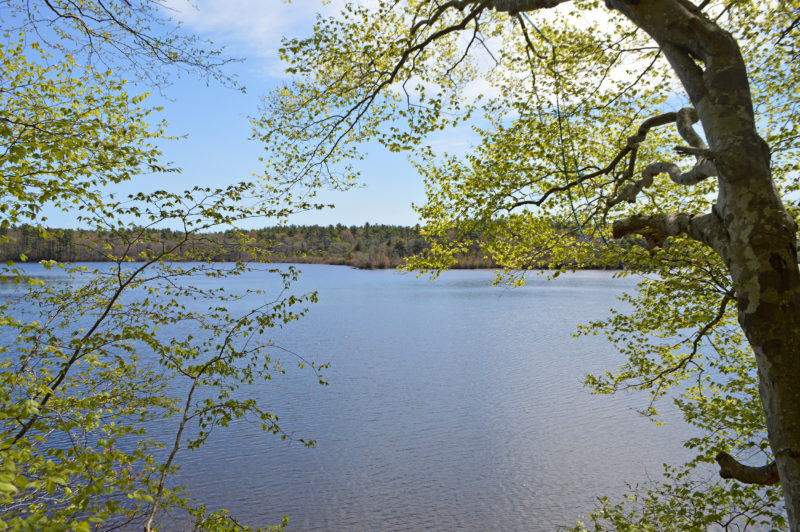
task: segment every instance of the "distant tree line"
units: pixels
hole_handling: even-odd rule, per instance
[[[185,256],[176,256],[176,260],[189,260],[190,248],[194,252],[207,246],[216,261],[236,261],[267,260],[271,262],[316,263],[346,265],[366,269],[391,268],[401,265],[406,258],[427,250],[429,246],[417,228],[412,227],[366,223],[360,226],[330,225],[285,225],[246,231],[231,231],[196,235],[187,246]],[[182,239],[185,233],[168,229],[152,229],[136,228],[123,234],[107,231],[75,229],[43,229],[28,225],[0,229],[0,235],[8,237],[0,246],[0,260],[7,260],[35,262],[45,260],[72,262],[106,261],[115,256],[147,256]],[[487,268],[495,266],[492,259],[484,257],[476,247],[458,257],[458,268]],[[255,258],[249,250],[254,245],[265,253]],[[242,241],[248,241],[250,248],[241,246]]]
[[[181,248],[182,252],[171,257],[176,261],[194,261],[199,254],[209,260],[224,262],[241,261],[346,265],[362,269],[381,269],[398,267],[411,257],[423,255],[430,251],[431,245],[416,227],[366,223],[362,225],[283,225],[252,230],[194,234]],[[183,240],[187,233],[173,230],[135,227],[124,232],[99,230],[44,228],[27,225],[0,229],[0,260],[36,262],[43,260],[53,260],[61,262],[90,262],[115,260],[119,256],[146,258]],[[484,239],[478,234],[470,234],[463,251],[456,254],[454,268],[469,269],[498,267],[495,259],[477,244]],[[563,265],[584,268],[596,268],[591,257],[574,264],[568,259],[556,257],[545,248],[532,253],[524,269],[556,268]],[[574,232],[574,228],[553,224],[549,229],[566,235]],[[450,238],[459,238],[454,231]]]

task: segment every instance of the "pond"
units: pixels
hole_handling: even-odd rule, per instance
[[[181,469],[174,481],[187,484],[196,497],[211,508],[226,508],[244,524],[258,526],[276,524],[288,513],[291,530],[547,530],[570,524],[594,508],[596,496],[621,494],[627,485],[659,478],[662,462],[675,463],[690,457],[680,444],[690,433],[665,403],[667,427],[658,427],[633,411],[648,404],[644,394],[592,396],[581,385],[584,374],[618,366],[623,359],[603,337],[572,337],[577,325],[608,315],[609,308],[623,306],[616,296],[635,288],[636,278],[614,279],[611,272],[581,271],[550,281],[532,274],[523,288],[492,287],[493,271],[449,271],[434,281],[388,270],[364,271],[337,266],[305,265],[297,290],[319,290],[319,300],[304,318],[270,334],[277,345],[331,367],[323,373],[330,386],[318,386],[312,372],[292,369],[297,361],[284,353],[287,373],[247,392],[259,398],[292,436],[316,439],[314,449],[266,434],[244,421],[214,433],[202,449],[179,453]],[[257,272],[227,280],[231,289],[266,287],[276,279]],[[203,277],[197,284],[221,282]]]

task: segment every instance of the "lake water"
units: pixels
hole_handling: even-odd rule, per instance
[[[304,265],[299,289],[318,289],[320,300],[303,319],[274,334],[277,344],[331,367],[323,373],[330,386],[318,386],[312,372],[292,370],[253,391],[280,420],[281,427],[294,435],[318,440],[312,449],[262,433],[243,422],[213,434],[203,449],[178,455],[182,469],[176,479],[190,486],[193,494],[211,508],[226,507],[246,525],[261,526],[279,523],[284,514],[290,515],[290,530],[551,530],[560,525],[569,525],[594,508],[595,496],[620,494],[627,485],[658,478],[662,462],[679,463],[690,455],[679,444],[690,432],[667,411],[667,427],[657,427],[631,410],[648,404],[643,394],[622,394],[613,397],[591,396],[580,386],[584,373],[616,367],[622,359],[602,337],[572,338],[577,325],[606,315],[620,293],[634,288],[636,279],[613,279],[610,272],[581,271],[549,282],[533,274],[524,288],[491,287],[492,271],[451,271],[433,281],[391,271],[362,271],[336,266]],[[272,280],[255,272],[231,281],[241,287],[267,286]],[[296,361],[284,357],[288,368]]]

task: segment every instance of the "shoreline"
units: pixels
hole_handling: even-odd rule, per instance
[[[175,263],[198,263],[202,262],[215,263],[234,263],[241,262],[247,264],[277,264],[341,266],[363,271],[399,269],[403,263],[386,263],[382,261],[378,264],[359,265],[356,261],[336,260],[329,261],[319,260],[302,260],[302,257],[288,258],[283,259],[263,261],[244,260],[240,261],[228,260],[212,260],[208,261],[188,260],[170,260],[164,262]],[[26,265],[39,264],[43,262],[52,261],[63,264],[106,264],[118,262],[113,260],[72,260],[38,259],[21,261],[13,259],[4,259],[6,266]],[[554,271],[563,267],[568,270],[581,271],[621,271],[625,269],[620,267],[603,267],[597,266],[575,267],[559,265],[554,267],[547,267],[529,268],[522,271]],[[447,268],[447,270],[503,270],[502,265],[481,265],[461,264],[457,263]],[[136,264],[143,261],[121,261],[125,263]],[[1,278],[9,276],[0,276],[0,280],[8,280]],[[9,265],[9,261],[14,263]]]

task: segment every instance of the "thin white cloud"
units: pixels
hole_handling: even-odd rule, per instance
[[[256,60],[272,75],[280,75],[282,70],[277,59],[277,51],[283,38],[309,35],[318,12],[327,15],[339,10],[336,2],[325,2],[321,0],[303,0],[292,2],[284,0],[165,0],[164,5],[170,16],[182,22],[185,28],[228,49],[231,54],[244,56]]]

